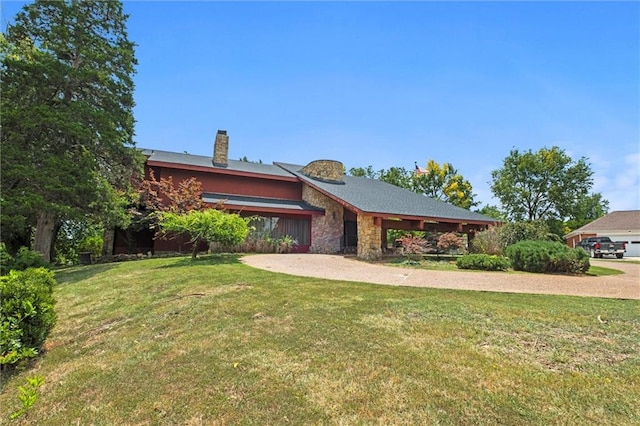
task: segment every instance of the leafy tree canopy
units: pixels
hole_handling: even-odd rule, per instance
[[[201,210],[205,207],[202,198],[202,183],[194,177],[180,181],[176,186],[171,175],[170,177],[157,179],[152,168],[149,172],[149,178],[142,180],[139,185],[138,192],[139,197],[135,207],[130,211],[133,213],[132,228],[137,230],[151,228],[156,228],[159,216],[158,217],[157,212],[168,212],[182,214],[192,210]],[[218,207],[222,208],[222,204]]]
[[[243,218],[236,214],[227,213],[216,209],[207,209],[202,211],[192,210],[182,214],[170,212],[164,212],[159,214],[160,235],[166,237],[175,234],[188,234],[193,245],[192,257],[196,259],[197,253],[198,242],[202,241],[209,242],[216,242],[226,246],[230,246],[241,243],[245,239],[249,232],[249,228],[248,223],[251,218]]]
[[[476,211],[476,212],[486,216],[491,217],[497,219],[501,221],[505,221],[507,220],[506,215],[502,212],[498,206],[492,205],[486,205],[481,208],[477,210]]]
[[[468,180],[464,179],[450,163],[439,164],[433,160],[429,160],[425,169],[419,168],[416,163],[416,170],[412,171],[401,167],[392,167],[388,170],[382,169],[374,172],[372,166],[352,168],[348,171],[351,176],[355,176],[376,179],[458,206],[467,209],[477,204],[473,200],[472,186]]]
[[[433,160],[429,160],[425,169],[418,170],[413,176],[413,188],[415,192],[421,193],[433,198],[442,200],[451,204],[468,209],[478,203],[474,203],[474,196],[471,183],[467,180],[449,163],[439,164]]]
[[[158,180],[156,179],[154,171],[150,170],[148,179],[144,179],[141,183],[139,187],[140,204],[143,209],[151,211],[168,211],[176,213],[184,213],[193,210],[199,210],[203,209],[202,191],[202,183],[194,177],[180,181],[177,185],[174,184],[172,176]]]
[[[601,193],[593,193],[580,197],[577,201],[571,217],[565,224],[565,233],[568,233],[585,225],[607,214],[609,207],[608,200],[602,198]]]
[[[575,162],[564,150],[554,146],[550,148],[543,148],[535,152],[530,151],[522,152],[514,148],[504,160],[502,168],[492,171],[492,183],[491,188],[495,196],[500,200],[503,210],[509,219],[517,221],[526,220],[565,220],[579,217],[581,208],[589,199],[598,203],[604,212],[608,203],[598,194],[588,195],[593,183],[591,168],[584,156]]]

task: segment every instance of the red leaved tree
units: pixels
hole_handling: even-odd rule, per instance
[[[438,248],[445,252],[449,252],[453,250],[458,249],[462,247],[464,243],[462,238],[455,233],[451,232],[440,235],[437,244]]]
[[[202,192],[202,184],[194,177],[181,181],[175,186],[172,176],[158,180],[155,177],[153,170],[150,170],[150,177],[141,182],[139,191],[140,195],[140,204],[145,210],[154,211],[165,211],[175,213],[185,213],[189,211],[203,209]]]

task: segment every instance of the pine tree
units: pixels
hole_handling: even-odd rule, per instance
[[[115,206],[129,187],[131,173],[140,163],[134,144],[133,96],[135,67],[134,45],[128,38],[126,27],[127,17],[120,1],[73,1],[38,1],[27,5],[18,13],[1,41],[1,70],[3,75],[1,148],[2,152],[2,226],[9,236],[20,237],[30,227],[35,226],[35,247],[48,261],[56,232],[63,220],[81,218],[88,215],[112,218],[117,215]]]

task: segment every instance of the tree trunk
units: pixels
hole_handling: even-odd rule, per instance
[[[197,241],[193,243],[192,250],[192,259],[196,259],[197,258],[198,248],[198,241]]]
[[[113,255],[114,248],[115,234],[115,228],[111,227],[104,229],[103,236],[103,245],[101,255],[104,256],[109,256]]]
[[[38,215],[36,226],[34,249],[42,255],[47,262],[51,262],[51,252],[53,244],[54,233],[56,226],[57,218],[54,212],[40,211]]]
[[[62,226],[61,222],[56,220],[54,228],[52,232],[52,242],[50,248],[50,259],[55,259],[55,246],[59,232]]]

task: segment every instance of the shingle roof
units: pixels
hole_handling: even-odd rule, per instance
[[[470,222],[495,223],[496,219],[473,212],[387,183],[383,181],[361,177],[344,176],[344,183],[332,183],[311,178],[299,172],[303,166],[280,163],[274,163],[294,174],[301,180],[335,198],[340,199],[363,212],[390,216],[405,217],[426,217]]]
[[[283,163],[263,164],[243,161],[229,160],[227,168],[213,166],[212,157],[148,149],[142,149],[143,154],[149,157],[147,161],[195,167],[221,171],[225,170],[286,178],[296,178],[365,213],[384,215],[390,217],[419,217],[475,223],[496,223],[496,219],[400,188],[382,181],[360,177],[344,176],[344,183],[337,184],[310,178],[299,172],[304,166]],[[313,210],[309,204],[294,205],[291,201],[268,199],[257,199],[256,197],[232,196],[224,196],[228,203],[244,203],[245,207],[252,203],[263,207],[268,206],[276,208]],[[204,201],[215,203],[222,194],[202,194],[209,197]]]
[[[306,202],[297,200],[290,200],[262,197],[256,197],[230,194],[212,193],[202,193],[203,201],[207,203],[216,204],[221,201],[227,206],[238,206],[250,208],[259,208],[280,209],[289,210],[292,212],[315,212],[324,213],[324,209],[318,208],[311,205]]]
[[[218,167],[213,165],[212,157],[164,151],[160,150],[142,149],[143,154],[149,156],[149,161],[168,163],[179,165],[193,166],[212,169],[227,170],[265,175],[269,175],[283,177],[293,177],[290,173],[275,165],[233,160],[228,160],[228,167]]]
[[[586,233],[615,232],[627,232],[640,233],[640,210],[630,210],[628,211],[615,211],[597,219],[590,223],[569,233],[565,238]]]

